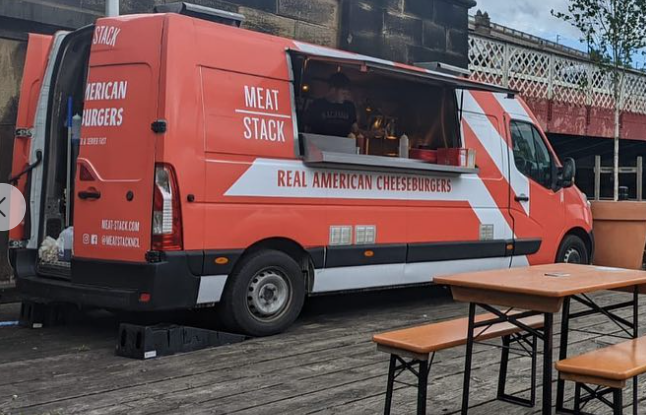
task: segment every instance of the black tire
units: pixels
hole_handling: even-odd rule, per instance
[[[562,263],[569,262],[567,263],[590,264],[590,256],[584,241],[579,237],[575,235],[567,235],[562,242],[558,252],[556,262]]]
[[[219,307],[220,317],[229,330],[253,336],[267,336],[283,332],[295,321],[302,309],[305,297],[304,277],[299,264],[287,254],[274,250],[262,250],[242,258],[242,262],[230,276]]]

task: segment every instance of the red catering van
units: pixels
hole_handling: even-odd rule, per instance
[[[11,231],[11,257],[20,291],[31,301],[75,303],[82,306],[135,311],[213,307],[231,329],[254,335],[279,333],[295,321],[308,295],[430,283],[435,275],[563,261],[589,263],[593,252],[592,219],[587,198],[573,185],[574,161],[560,162],[527,105],[511,91],[440,72],[240,29],[215,12],[224,23],[172,13],[100,18],[93,26],[49,36],[30,36],[17,123],[12,182],[24,193],[28,208],[24,223]],[[74,234],[72,259],[46,255],[45,241],[59,238],[61,233]],[[351,133],[322,131],[312,119],[349,121]],[[75,138],[74,123],[82,125]]]

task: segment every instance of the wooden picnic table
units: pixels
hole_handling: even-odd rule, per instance
[[[506,321],[535,334],[542,340],[544,353],[543,359],[542,414],[552,414],[553,332],[553,314],[563,310],[560,359],[567,357],[567,339],[570,319],[583,317],[598,313],[605,315],[613,321],[631,338],[638,337],[637,305],[640,286],[646,286],[646,272],[642,271],[576,264],[549,264],[527,267],[469,273],[435,278],[434,283],[450,286],[454,300],[469,303],[469,329],[466,354],[462,414],[466,415],[468,410],[469,383],[473,346],[478,339],[474,334],[475,329]],[[615,289],[631,291],[633,300],[611,305],[599,306],[586,294]],[[544,314],[544,327],[542,332],[523,325],[519,319],[538,314]],[[498,317],[487,321],[475,321],[476,306],[494,314]],[[633,307],[633,320],[629,321],[614,314],[615,309]],[[557,409],[563,409],[563,383],[559,380],[557,392]],[[570,312],[570,300],[576,300],[588,309],[575,313]],[[635,383],[633,399],[636,399],[637,388]],[[518,309],[528,311],[516,313]],[[501,311],[499,307],[508,307]]]

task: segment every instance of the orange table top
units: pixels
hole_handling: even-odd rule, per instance
[[[607,267],[573,264],[548,264],[528,267],[468,273],[434,278],[435,283],[444,285],[482,290],[531,295],[541,297],[562,298],[574,295],[646,284],[646,271],[642,271]]]

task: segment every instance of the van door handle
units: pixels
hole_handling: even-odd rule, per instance
[[[530,200],[529,196],[528,196],[524,194],[521,194],[517,196],[516,195],[515,200],[518,202],[527,202]]]
[[[97,190],[88,190],[86,191],[79,191],[78,194],[79,198],[85,200],[96,200],[101,198],[101,192]]]

